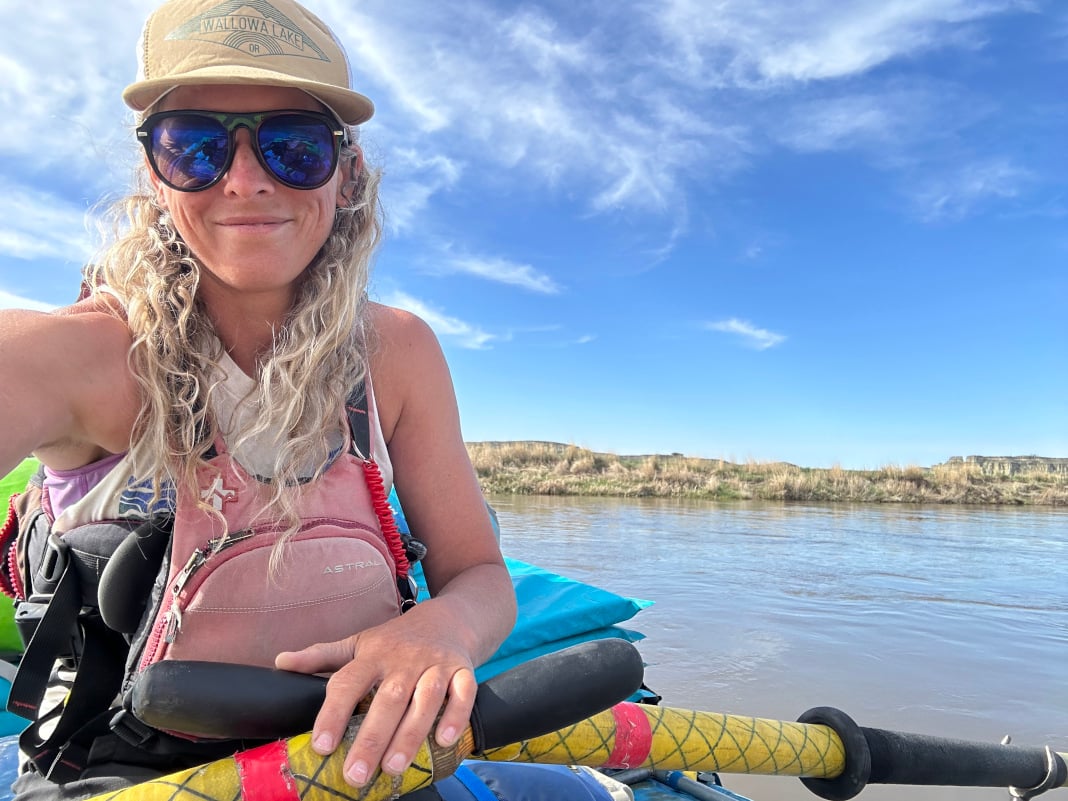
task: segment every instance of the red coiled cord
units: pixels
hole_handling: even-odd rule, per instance
[[[6,574],[0,570],[0,592],[9,597],[16,600],[25,600],[25,594],[18,568],[18,548],[16,543],[18,531],[18,521],[15,509],[17,494],[10,497],[6,519],[0,532],[0,549],[5,550],[7,554]]]
[[[384,482],[379,468],[376,462],[365,459],[363,463],[365,478],[370,493],[373,506],[379,521],[383,536],[395,561],[397,576],[402,578],[407,577],[410,568],[403,543],[393,514],[384,490]]]

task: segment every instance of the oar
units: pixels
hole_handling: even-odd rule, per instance
[[[474,757],[499,761],[577,764],[595,768],[636,768],[791,776],[798,777],[816,794],[826,799],[850,799],[869,783],[987,787],[1009,787],[1017,798],[1029,798],[1043,791],[1068,784],[1067,754],[1043,749],[988,744],[861,727],[840,711],[825,706],[806,712],[798,723],[630,703],[622,703],[602,713],[551,734],[475,753]]]
[[[338,749],[326,758],[312,750],[310,732],[282,739],[208,764],[96,797],[90,801],[267,801],[382,801],[423,788],[452,774],[463,759],[475,752],[553,731],[583,719],[636,693],[641,687],[644,669],[640,655],[630,643],[614,638],[583,643],[527,662],[480,684],[471,723],[453,748],[440,748],[431,736],[421,747],[409,769],[399,778],[376,772],[367,788],[351,788],[343,779],[343,763],[364,715],[355,714]],[[325,679],[221,662],[160,662],[148,669],[131,699],[134,715],[155,728],[208,737],[263,739],[282,737],[311,726],[325,695]]]
[[[593,715],[587,709],[604,699],[589,695],[624,673],[629,677],[612,688],[616,694],[629,695],[641,681],[640,659],[633,647],[616,639],[589,643],[522,665],[481,685],[471,726],[452,749],[440,749],[431,739],[421,748],[409,770],[396,779],[378,773],[369,786],[358,791],[344,783],[341,764],[363,715],[356,715],[341,747],[328,758],[312,752],[308,733],[106,796],[123,801],[207,799],[257,801],[335,801],[339,798],[379,801],[424,787],[451,774],[464,758],[585,765],[590,767],[712,771],[796,776],[824,799],[851,799],[868,783],[1012,787],[1020,799],[1068,782],[1065,753],[961,741],[857,727],[845,714],[825,707],[812,710],[795,723],[621,702]],[[208,709],[218,713],[228,690],[223,683],[205,683],[199,666],[178,666],[180,684],[196,678],[189,690],[202,690],[199,700],[184,693],[136,713],[153,726],[220,735],[250,737],[277,736],[277,725],[263,716],[212,732],[210,723],[192,720],[189,710]],[[322,699],[322,683],[300,676],[305,701],[287,705],[300,713],[285,725],[309,725]],[[291,698],[288,682],[295,675],[268,671],[277,697]],[[537,733],[584,715],[589,716],[545,734]],[[255,704],[261,710],[269,707],[260,693]],[[242,687],[251,688],[257,681],[243,681]],[[244,677],[253,668],[237,668]]]

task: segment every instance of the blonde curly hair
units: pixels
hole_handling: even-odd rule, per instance
[[[202,267],[156,201],[144,165],[138,167],[137,190],[108,208],[110,241],[88,272],[87,284],[91,292],[116,299],[134,337],[128,360],[142,394],[142,406],[131,437],[131,449],[138,474],[153,481],[157,501],[169,482],[195,493],[196,472],[220,431],[212,412],[213,379],[224,351],[198,295]],[[254,395],[246,400],[255,411],[246,427],[230,434],[231,451],[253,437],[269,437],[275,448],[270,497],[265,512],[292,529],[296,526],[295,493],[307,465],[317,465],[313,479],[329,466],[329,434],[340,429],[345,399],[366,374],[369,342],[366,324],[366,290],[371,260],[383,230],[378,199],[379,171],[366,168],[354,145],[343,145],[339,167],[347,173],[342,190],[351,205],[337,210],[330,235],[301,278],[297,297],[282,328],[276,331],[272,350],[262,361]]]

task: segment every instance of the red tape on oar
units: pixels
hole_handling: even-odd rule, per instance
[[[235,754],[234,758],[237,768],[243,799],[257,799],[257,801],[300,801],[300,796],[291,771],[287,747],[285,741],[279,741]]]
[[[628,768],[642,765],[649,756],[652,746],[652,731],[649,719],[638,705],[632,704],[619,704],[611,709],[615,720],[615,740],[608,764],[622,768]]]

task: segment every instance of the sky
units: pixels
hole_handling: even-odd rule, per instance
[[[465,440],[547,440],[623,455],[655,453],[852,469],[936,464],[958,454],[1068,456],[1068,270],[1068,4],[1060,0],[406,0],[309,0],[309,7],[334,27],[350,56],[355,87],[376,102],[376,115],[360,132],[368,160],[382,169],[386,235],[372,273],[371,298],[417,312],[436,330],[453,373]],[[42,4],[0,0],[0,307],[51,308],[74,300],[81,270],[98,245],[93,208],[125,191],[138,155],[120,93],[136,72],[134,42],[154,1],[76,0]]]

